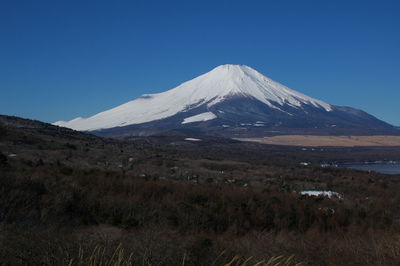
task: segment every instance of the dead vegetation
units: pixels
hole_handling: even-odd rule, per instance
[[[276,136],[260,138],[242,138],[237,140],[246,141],[251,141],[266,144],[278,145],[297,146],[320,147],[334,146],[335,147],[355,147],[359,146],[363,147],[370,146],[379,146],[377,147],[388,146],[390,147],[395,146],[400,146],[400,136],[323,136],[301,135],[286,135],[282,136]]]
[[[19,120],[18,127],[0,125],[0,262],[6,265],[251,265],[381,265],[398,265],[400,260],[399,177],[352,170],[320,167],[320,163],[340,157],[344,160],[383,159],[400,160],[397,148],[308,149],[272,146],[204,138],[202,142],[189,143],[181,136],[138,138],[120,141],[105,139],[46,126],[44,130],[36,124],[28,128],[21,128],[24,124]],[[298,191],[312,189],[331,190],[342,194],[343,198],[312,197],[299,195]],[[306,160],[309,164],[301,165]]]

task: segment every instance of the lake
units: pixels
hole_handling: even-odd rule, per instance
[[[373,171],[385,174],[400,174],[400,162],[380,163],[347,163],[339,164],[338,167],[352,168],[355,169],[366,171]]]

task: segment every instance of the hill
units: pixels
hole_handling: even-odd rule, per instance
[[[153,265],[180,265],[184,262],[193,265],[224,265],[236,256],[243,262],[252,256],[251,262],[255,263],[278,255],[295,256],[292,262],[306,262],[310,265],[320,265],[325,263],[354,265],[374,261],[390,265],[398,261],[391,252],[399,251],[398,236],[399,177],[346,169],[320,167],[322,163],[335,159],[348,160],[384,159],[400,160],[398,148],[339,148],[307,149],[240,142],[228,139],[195,135],[171,134],[167,136],[131,137],[123,140],[107,139],[34,121],[12,117],[0,116],[0,260],[7,265],[71,265],[88,264],[92,258],[111,260],[116,251],[120,260],[130,260],[135,264],[146,262]],[[299,194],[304,190],[331,190],[339,193],[340,197],[316,197]]]

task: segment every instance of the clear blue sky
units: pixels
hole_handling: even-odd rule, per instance
[[[189,1],[110,1],[0,0],[0,114],[15,115],[50,122],[73,119],[78,116],[89,116],[131,100],[144,93],[155,93],[170,89],[219,65],[228,63],[249,65],[269,77],[299,91],[332,104],[350,106],[362,109],[392,124],[400,125],[400,1],[340,1],[308,0],[278,1],[233,1]]]

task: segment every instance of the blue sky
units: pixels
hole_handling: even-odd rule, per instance
[[[0,114],[15,115],[50,122],[95,114],[133,99],[144,93],[155,93],[170,89],[219,65],[228,63],[249,65],[269,77],[294,89],[332,104],[350,106],[362,109],[392,124],[400,125],[400,5],[399,1],[306,1],[253,1],[206,1],[99,1],[70,0],[64,1],[0,0]]]

